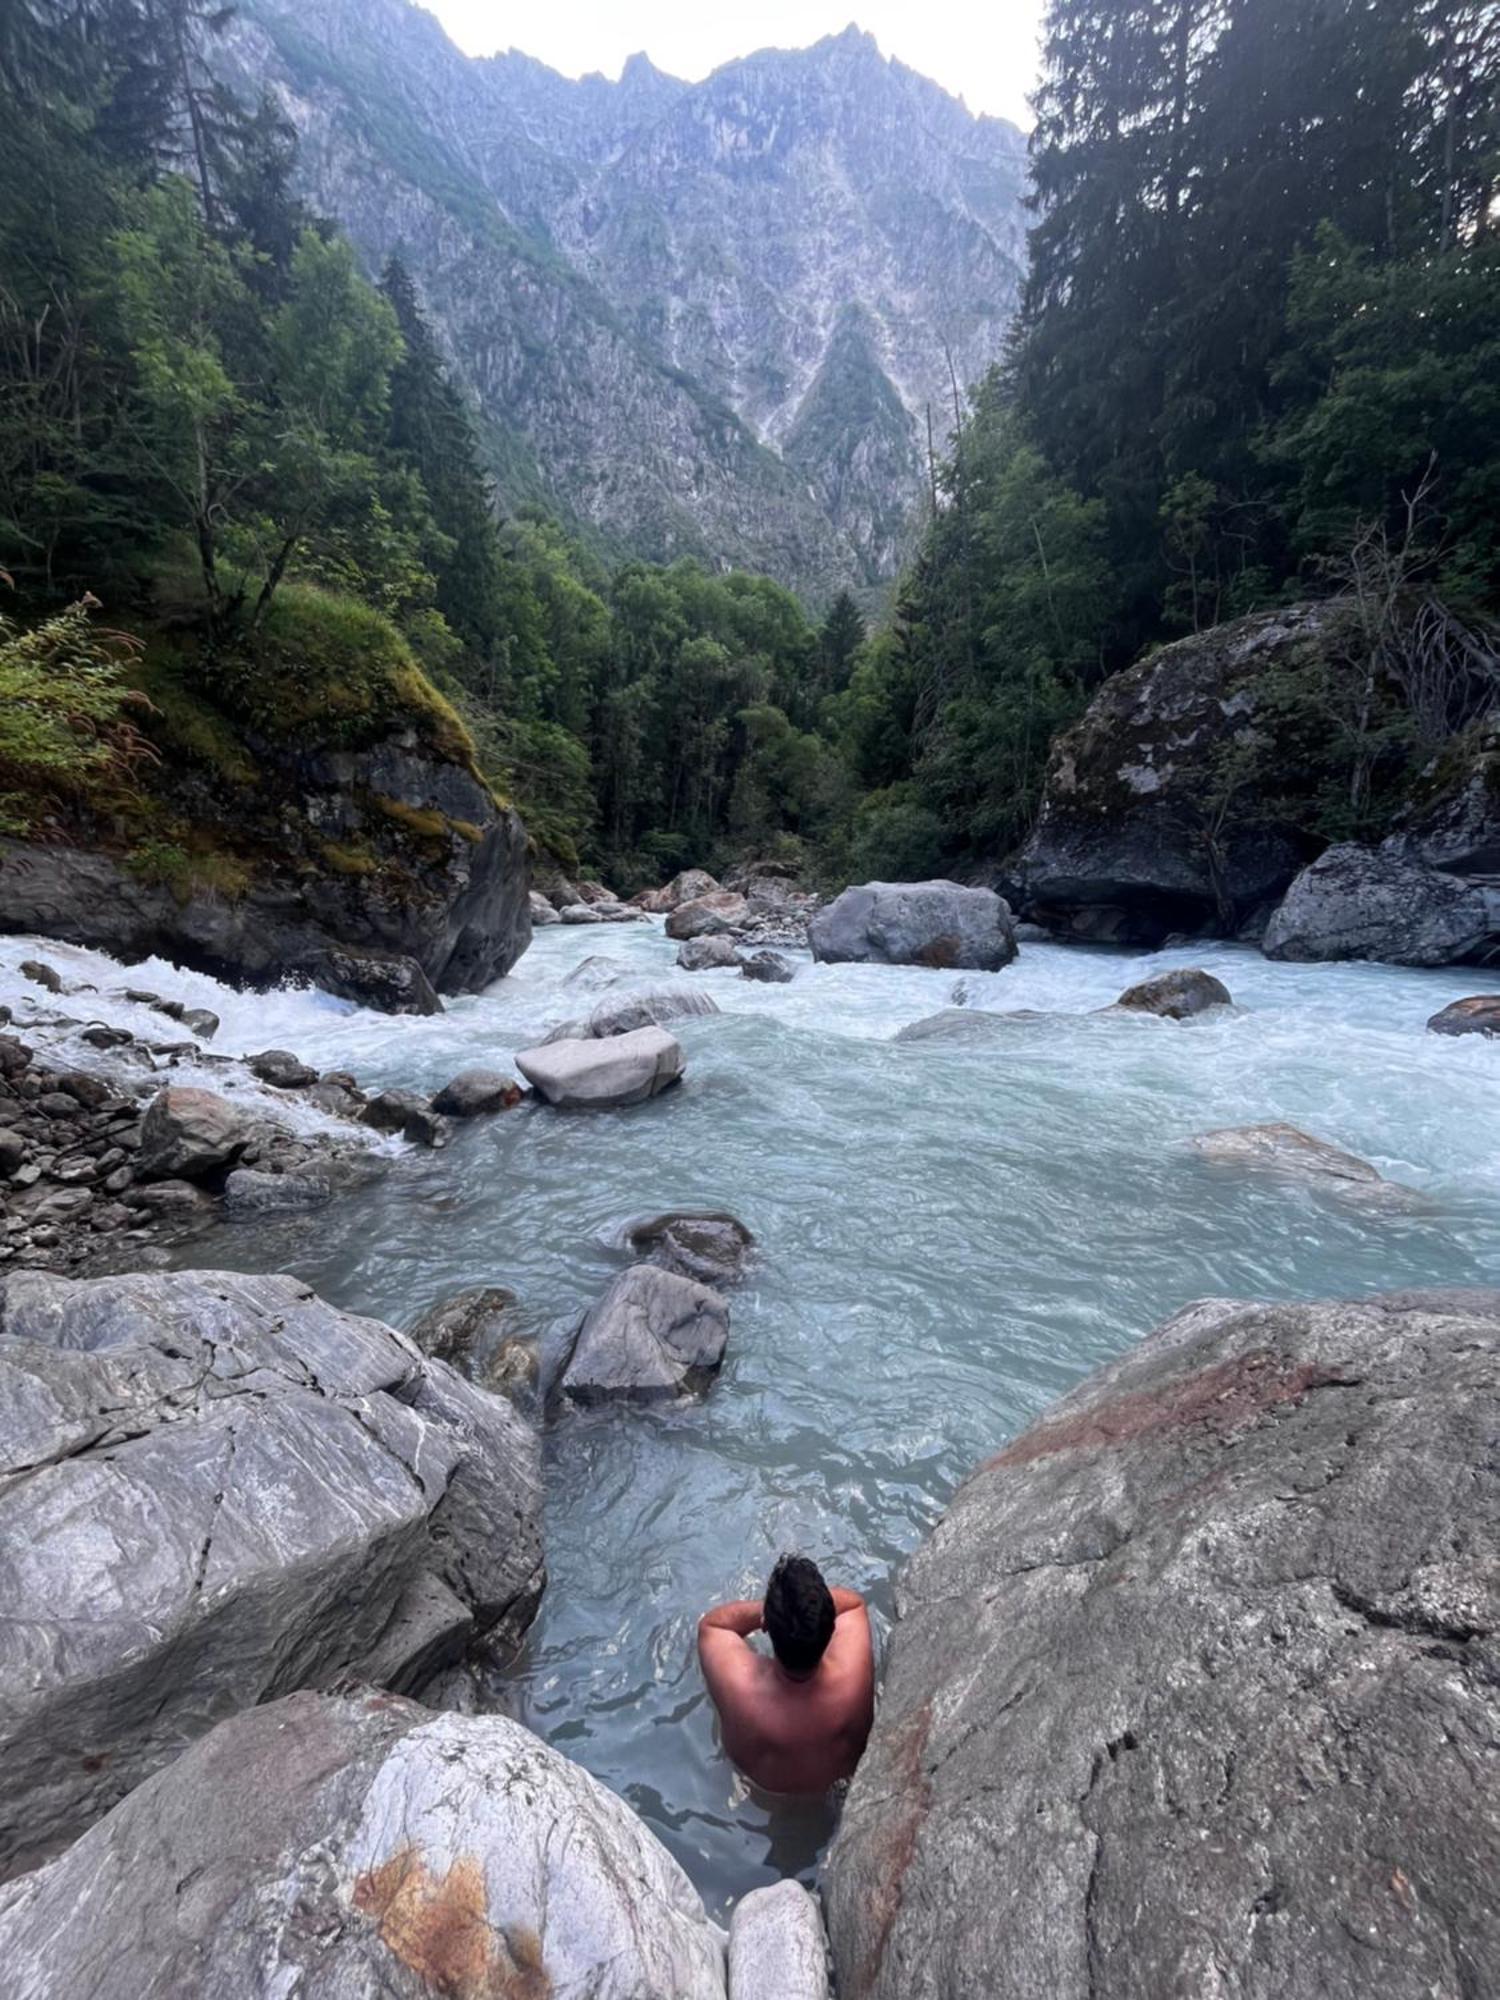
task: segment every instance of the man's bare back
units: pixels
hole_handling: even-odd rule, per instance
[[[763,1600],[738,1600],[710,1610],[699,1622],[698,1643],[703,1674],[720,1719],[725,1748],[736,1766],[753,1782],[772,1792],[817,1795],[852,1774],[864,1749],[873,1717],[874,1683],[873,1647],[864,1600],[854,1591],[827,1588],[813,1563],[795,1556],[778,1562]],[[771,1635],[775,1656],[768,1659],[750,1648],[749,1635],[762,1629]]]

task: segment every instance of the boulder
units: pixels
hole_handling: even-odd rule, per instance
[[[410,1337],[426,1353],[473,1377],[483,1350],[495,1344],[518,1303],[516,1293],[503,1287],[475,1286],[452,1294],[428,1310],[410,1329]]]
[[[236,1218],[257,1217],[268,1214],[302,1211],[324,1205],[331,1197],[333,1191],[329,1178],[315,1171],[296,1171],[280,1173],[240,1167],[229,1174],[224,1185],[225,1212]]]
[[[1485,1036],[1500,1036],[1500,995],[1491,994],[1462,999],[1452,1003],[1430,1018],[1427,1024],[1429,1031],[1450,1036],[1477,1034]]]
[[[797,1880],[786,1879],[743,1896],[736,1905],[731,1920],[728,1951],[730,2000],[829,2000],[828,1950],[818,1899]]]
[[[1407,1211],[1425,1205],[1416,1190],[1385,1180],[1371,1164],[1287,1123],[1267,1123],[1212,1131],[1194,1137],[1188,1144],[1203,1158],[1217,1165],[1252,1168],[1329,1185],[1334,1191],[1368,1206]]]
[[[520,1102],[524,1093],[513,1077],[484,1068],[472,1068],[459,1073],[433,1096],[429,1107],[433,1112],[446,1117],[466,1118],[508,1110]]]
[[[598,1039],[628,1033],[640,1028],[681,1019],[719,1014],[719,1006],[709,995],[691,988],[679,987],[644,989],[601,999],[584,1019],[566,1023],[548,1033],[543,1045],[567,1039]]]
[[[562,924],[571,926],[598,924],[604,921],[603,913],[591,904],[580,902],[562,907],[558,913],[558,919]]]
[[[681,872],[663,887],[641,892],[631,899],[635,906],[648,914],[668,914],[682,905],[719,892],[721,884],[703,869],[689,869]]]
[[[28,1271],[5,1280],[0,1304],[0,1877],[41,1862],[227,1712],[366,1668],[415,1578],[430,1571],[465,1604],[474,1628],[509,1640],[531,1619],[542,1585],[539,1458],[533,1433],[506,1403],[483,1394],[388,1326],[331,1309],[294,1278],[162,1271],[83,1283]],[[405,1681],[385,1650],[387,1677]]]
[[[499,1716],[437,1714],[406,1699],[368,1691],[337,1694],[302,1692],[224,1721],[53,1862],[0,1896],[0,1947],[14,2000],[292,1996],[323,2000],[725,2000],[724,1943],[683,1871],[623,1800],[519,1724]]]
[[[740,1280],[755,1240],[748,1228],[726,1211],[711,1210],[700,1212],[670,1212],[628,1224],[622,1238],[634,1256],[702,1284],[720,1287]]]
[[[273,1087],[283,1089],[304,1089],[319,1082],[319,1072],[291,1052],[272,1048],[247,1058],[247,1067],[257,1079]]]
[[[1483,886],[1377,850],[1342,843],[1329,849],[1297,877],[1271,919],[1261,947],[1268,958],[1301,962],[1361,959],[1416,966],[1436,966],[1483,960],[1500,941],[1500,924]]]
[[[918,883],[871,883],[848,889],[810,919],[809,939],[814,959],[825,962],[869,962],[994,971],[1010,963],[1017,954],[1009,905],[993,891],[940,881]]]
[[[676,963],[680,969],[690,972],[734,967],[740,964],[739,949],[733,937],[725,935],[706,935],[687,940],[680,946]]]
[[[580,961],[559,983],[565,988],[598,991],[638,977],[637,969],[623,961],[601,954],[593,954]]]
[[[50,965],[45,962],[28,959],[19,963],[18,970],[23,977],[56,995],[62,993],[64,989],[60,974]]]
[[[1500,1800],[1488,1749],[1500,1736],[1500,1493],[1492,1453],[1500,1422],[1500,1294],[1434,1290],[1317,1305],[1210,1302],[1190,1307],[1073,1392],[969,1478],[900,1578],[881,1701],[822,1878],[838,1991],[844,2000],[1158,2000],[1227,1994],[1293,2000],[1500,1991]]]
[[[142,1180],[207,1180],[226,1172],[253,1138],[252,1123],[238,1106],[212,1092],[190,1087],[166,1086],[152,1100],[142,1120],[138,1170]]]
[[[741,959],[740,968],[743,977],[762,983],[790,983],[794,977],[794,967],[783,957],[774,951],[760,950],[749,954]]]
[[[533,889],[529,894],[528,900],[533,929],[553,925],[559,922],[559,912],[547,898]]]
[[[408,955],[335,947],[323,952],[311,970],[317,984],[333,993],[379,1011],[428,1017],[444,1012],[442,1002],[423,967]]]
[[[665,927],[668,937],[681,941],[712,935],[732,935],[748,916],[749,906],[746,898],[731,891],[715,890],[709,894],[678,904],[668,916]]]
[[[620,1107],[643,1102],[679,1080],[685,1065],[684,1051],[674,1036],[654,1025],[625,1034],[594,1039],[571,1039],[545,1044],[517,1054],[516,1063],[523,1076],[554,1106],[599,1109]]]
[[[922,1043],[981,1044],[1001,1041],[1009,1036],[1016,1021],[1048,1018],[1031,1010],[997,1012],[956,1006],[908,1024],[897,1031],[893,1041],[902,1044]]]
[[[446,1121],[421,1094],[405,1089],[392,1089],[378,1093],[365,1103],[359,1113],[360,1121],[376,1130],[405,1137],[411,1143],[438,1150],[447,1145],[450,1134]]]
[[[8,1128],[0,1127],[0,1179],[8,1180],[25,1164],[29,1153],[28,1144],[20,1134]]]
[[[1227,988],[1216,977],[1198,968],[1181,968],[1158,975],[1132,986],[1121,993],[1114,1006],[1125,1010],[1149,1013],[1171,1020],[1190,1019],[1216,1008],[1232,1006],[1232,998]]]
[[[729,1327],[728,1307],[715,1290],[658,1266],[640,1263],[622,1272],[584,1317],[561,1379],[561,1392],[576,1403],[594,1404],[617,1400],[654,1401],[696,1394],[707,1388],[722,1363]]]
[[[1417,784],[1410,805],[1381,850],[1438,870],[1459,875],[1500,876],[1500,721],[1489,719],[1476,724],[1465,736],[1446,745],[1425,783]]]

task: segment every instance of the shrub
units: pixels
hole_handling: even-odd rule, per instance
[[[138,645],[125,634],[93,625],[96,600],[88,596],[25,632],[9,620],[0,617],[0,832],[28,834],[58,805],[67,802],[99,803],[126,784],[135,765],[153,755],[130,716],[131,707],[145,708],[145,698],[130,687],[126,674]]]

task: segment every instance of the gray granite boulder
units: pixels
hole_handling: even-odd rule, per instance
[[[1010,963],[1017,953],[1009,905],[991,889],[967,888],[944,880],[919,883],[870,883],[848,889],[811,918],[808,935],[814,959],[825,962],[871,962],[994,971]]]
[[[214,1177],[228,1169],[251,1142],[254,1127],[243,1109],[215,1093],[191,1087],[169,1086],[159,1091],[148,1107],[141,1126],[138,1166],[142,1180],[184,1179],[196,1182]]]
[[[877,1720],[825,1867],[823,1890],[841,2000],[1356,2000],[1500,1992],[1500,1795],[1492,1765],[1500,1728],[1500,1511],[1500,1294],[1434,1291],[1313,1305],[1212,1301],[1190,1307],[1069,1395],[970,1477],[901,1577]]]
[[[642,891],[631,899],[635,906],[649,914],[668,914],[685,903],[695,901],[719,891],[722,885],[704,869],[689,869],[681,872],[665,885],[653,890]]]
[[[626,1034],[595,1039],[569,1039],[542,1045],[518,1054],[515,1061],[522,1074],[551,1105],[567,1108],[605,1109],[636,1104],[654,1096],[678,1080],[686,1063],[681,1045],[661,1027],[651,1026]]]
[[[708,1386],[721,1364],[727,1342],[729,1314],[727,1305],[714,1289],[655,1265],[638,1264],[622,1272],[583,1318],[560,1382],[562,1393],[574,1402],[590,1404],[619,1400],[656,1401],[699,1393]]]
[[[535,890],[531,890],[528,897],[529,908],[533,929],[556,925],[560,920],[558,911],[548,899]]]
[[[1268,924],[1262,947],[1267,958],[1305,962],[1361,959],[1415,966],[1438,966],[1479,960],[1500,942],[1500,920],[1482,885],[1385,852],[1344,844],[1330,848],[1296,878]]]
[[[563,1023],[547,1035],[542,1046],[562,1040],[599,1039],[629,1033],[641,1028],[682,1019],[719,1014],[718,1004],[702,990],[680,985],[672,987],[639,989],[623,994],[605,995],[584,1018]]]
[[[743,1896],[736,1904],[731,1921],[729,1941],[729,2000],[827,2000],[830,1994],[827,1944],[817,1898],[797,1880],[786,1879]]]
[[[726,935],[702,935],[686,940],[681,944],[676,961],[680,969],[691,972],[735,967],[740,964],[739,948],[733,936]]]
[[[239,1168],[229,1172],[224,1185],[224,1202],[227,1215],[241,1219],[269,1214],[301,1211],[321,1206],[331,1198],[334,1190],[330,1178],[314,1169],[278,1173],[259,1169]]]
[[[697,898],[679,903],[666,918],[665,933],[675,940],[683,941],[709,935],[734,935],[749,917],[750,907],[746,896],[727,890],[716,890]]]
[[[1491,994],[1466,998],[1451,1003],[1430,1018],[1427,1024],[1429,1031],[1449,1036],[1462,1036],[1476,1034],[1483,1036],[1500,1036],[1500,995]]]
[[[430,1109],[440,1116],[466,1118],[492,1114],[512,1108],[519,1103],[524,1093],[512,1076],[477,1066],[458,1073],[431,1098]]]
[[[1220,1129],[1195,1136],[1188,1144],[1202,1158],[1216,1166],[1257,1170],[1328,1187],[1331,1191],[1362,1206],[1404,1212],[1426,1205],[1417,1190],[1386,1180],[1370,1163],[1283,1121]]]
[[[9,1276],[0,1292],[0,1878],[43,1861],[224,1715],[293,1690],[372,1670],[405,1687],[432,1665],[430,1610],[414,1616],[412,1592],[430,1575],[463,1607],[466,1631],[511,1640],[530,1621],[543,1584],[538,1443],[507,1403],[482,1393],[385,1324],[334,1310],[294,1278],[196,1272],[152,1273],[82,1282],[27,1271]]]
[[[1140,982],[1122,992],[1115,1004],[1120,1009],[1151,1014],[1178,1021],[1194,1018],[1213,1009],[1232,1005],[1231,993],[1220,980],[1200,968],[1179,968]]]
[[[320,2000],[715,2000],[725,2000],[724,1941],[680,1867],[621,1799],[520,1725],[502,1717],[437,1714],[399,1697],[367,1691],[336,1695],[301,1692],[225,1721],[121,1804],[52,1865],[0,1890],[0,1953],[10,2000],[245,2000],[254,1995]]]
[[[741,976],[762,983],[790,983],[795,977],[794,967],[779,953],[769,950],[761,950],[746,955],[740,962]]]

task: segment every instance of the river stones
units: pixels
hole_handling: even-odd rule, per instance
[[[378,1131],[403,1137],[411,1143],[433,1149],[440,1149],[447,1145],[451,1133],[446,1121],[421,1094],[405,1089],[391,1089],[379,1093],[368,1100],[359,1111],[360,1121]]]
[[[728,1306],[712,1288],[651,1264],[637,1264],[621,1273],[583,1319],[560,1381],[562,1395],[579,1404],[594,1404],[617,1400],[660,1401],[704,1391],[722,1363],[729,1327]]]
[[[658,1026],[650,1026],[625,1034],[595,1039],[569,1039],[539,1046],[516,1055],[516,1063],[522,1074],[551,1105],[566,1108],[602,1109],[629,1106],[656,1095],[679,1079],[685,1066],[684,1051],[674,1037]]]
[[[145,1180],[181,1179],[203,1181],[225,1171],[253,1140],[252,1124],[238,1107],[215,1093],[195,1088],[169,1085],[158,1092],[148,1108],[141,1125],[138,1171]]]
[[[790,983],[795,975],[793,966],[780,954],[770,950],[760,950],[747,955],[740,960],[741,976],[762,983]]]
[[[730,968],[740,965],[739,947],[732,935],[702,935],[683,942],[676,957],[679,969],[690,972]]]
[[[944,880],[919,883],[870,883],[848,889],[810,919],[809,940],[815,960],[827,962],[871,962],[994,971],[1010,963],[1017,953],[1009,905],[992,890],[964,887]]]
[[[1180,968],[1155,976],[1125,989],[1114,1004],[1120,1009],[1153,1014],[1163,1018],[1179,1021],[1195,1017],[1213,1009],[1233,1005],[1230,991],[1216,977],[1199,968]]]
[[[726,1211],[668,1212],[627,1225],[623,1240],[637,1257],[695,1281],[715,1287],[737,1282],[743,1275],[755,1238],[745,1225]]]
[[[1492,1444],[1500,1429],[1500,1294],[1435,1290],[1312,1305],[1212,1301],[1187,1308],[1112,1366],[1099,1371],[970,1477],[902,1575],[877,1720],[823,1873],[838,1992],[846,2000],[1162,2000],[1219,1993],[1289,2000],[1500,1992],[1500,1803],[1491,1747],[1500,1737],[1500,1492]]]
[[[725,2000],[724,1943],[683,1871],[624,1801],[519,1724],[498,1716],[440,1715],[393,1695],[300,1693],[227,1720],[123,1803],[54,1864],[0,1892],[0,1951],[15,2000],[198,1996],[301,1995],[310,2000],[386,2000],[423,1994],[457,2000]]]
[[[1327,1185],[1338,1194],[1366,1206],[1396,1210],[1414,1210],[1424,1205],[1419,1192],[1384,1179],[1371,1164],[1287,1123],[1275,1122],[1212,1131],[1194,1137],[1188,1143],[1201,1157],[1217,1165],[1251,1168]]]
[[[586,1017],[559,1025],[544,1038],[544,1046],[564,1039],[598,1039],[625,1034],[646,1026],[661,1025],[674,1020],[719,1014],[720,1009],[711,996],[699,990],[680,985],[608,995],[597,1002]]]
[[[556,925],[560,920],[559,912],[548,899],[536,890],[531,890],[529,894],[529,906],[533,929]]]
[[[224,1185],[225,1213],[234,1218],[256,1217],[268,1214],[303,1211],[323,1205],[332,1197],[333,1189],[328,1177],[313,1170],[278,1173],[250,1168],[239,1168],[229,1172]]]
[[[743,1896],[734,1907],[729,1936],[729,2000],[827,2000],[830,1994],[827,1945],[818,1900],[798,1881],[786,1879]]]
[[[275,1088],[284,1089],[304,1089],[318,1082],[319,1072],[288,1050],[270,1049],[247,1058],[247,1067],[257,1079]]]
[[[1303,962],[1363,959],[1414,966],[1441,966],[1471,960],[1486,952],[1495,931],[1489,898],[1481,884],[1384,852],[1343,843],[1330,848],[1296,878],[1271,920],[1261,946],[1268,958]]]
[[[511,1076],[485,1068],[471,1068],[457,1074],[433,1096],[430,1102],[431,1111],[441,1116],[467,1118],[497,1113],[512,1108],[521,1101],[524,1092]]]
[[[389,1628],[416,1578],[430,1572],[466,1607],[471,1629],[508,1642],[530,1621],[543,1584],[539,1452],[533,1432],[505,1402],[483,1393],[384,1324],[333,1310],[296,1279],[207,1272],[158,1272],[84,1282],[21,1271],[0,1289],[0,1879],[48,1857],[226,1713],[381,1662],[382,1675],[406,1685],[411,1664],[394,1660]]]
[[[1450,1036],[1478,1035],[1485,1036],[1500,1036],[1500,995],[1491,994],[1461,999],[1452,1003],[1430,1018],[1427,1025],[1429,1031]]]

